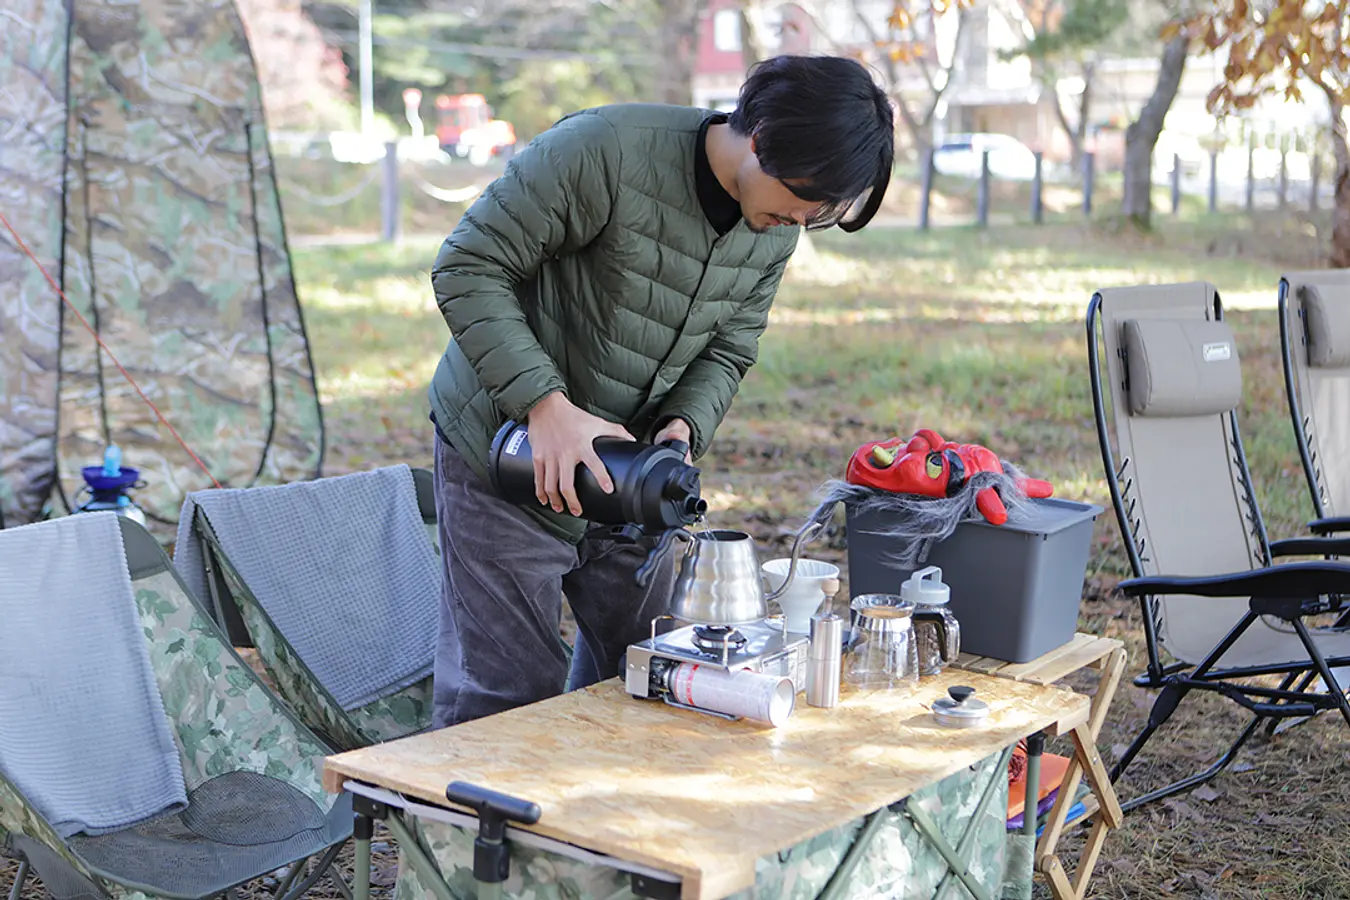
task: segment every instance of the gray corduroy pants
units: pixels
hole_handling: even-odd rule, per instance
[[[666,612],[674,582],[673,554],[667,554],[646,591],[635,584],[634,574],[655,542],[647,538],[635,545],[587,537],[578,546],[552,535],[523,510],[500,499],[441,437],[436,436],[434,476],[443,572],[439,632],[434,669],[434,728],[446,727],[561,694],[568,677],[568,664],[559,633],[564,593],[577,621],[578,631],[571,667],[571,688],[581,688],[618,675],[618,662],[630,644],[649,636],[651,619]]]

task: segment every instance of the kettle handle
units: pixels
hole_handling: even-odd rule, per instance
[[[799,531],[793,543],[788,571],[783,584],[765,597],[766,601],[773,601],[787,591],[794,579],[796,567],[800,557],[804,544],[819,533],[824,527],[825,522],[811,521]]]
[[[946,617],[943,612],[935,610],[917,610],[911,615],[915,622],[930,622],[935,626],[937,640],[943,665],[949,665],[956,662],[959,654],[954,635],[947,625]]]
[[[671,528],[662,534],[657,544],[649,553],[646,559],[636,572],[635,577],[636,584],[643,589],[648,587],[657,564],[669,548],[675,538],[679,537],[692,543],[694,539],[692,535],[683,528]]]

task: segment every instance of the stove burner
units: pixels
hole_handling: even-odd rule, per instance
[[[692,642],[695,648],[706,654],[720,657],[724,652],[735,653],[743,649],[747,643],[747,637],[732,626],[722,625],[701,624],[694,626]]]

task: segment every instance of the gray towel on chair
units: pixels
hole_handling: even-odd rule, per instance
[[[441,568],[419,512],[411,469],[402,465],[361,473],[268,487],[200,491],[189,495],[180,515],[174,564],[197,595],[207,597],[202,548],[190,531],[196,506],[200,506],[235,569],[300,658],[345,711],[361,707],[419,681],[431,672],[436,637]]]
[[[0,531],[0,769],[64,838],[83,831],[99,835],[187,806],[182,766],[170,729],[137,610],[116,514],[101,511]]]

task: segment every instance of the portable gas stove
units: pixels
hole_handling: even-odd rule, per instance
[[[669,674],[683,663],[729,671],[745,670],[790,678],[797,690],[803,689],[810,641],[806,636],[790,635],[763,620],[735,626],[704,624],[687,625],[662,634],[656,634],[657,622],[671,617],[663,616],[652,621],[652,637],[628,647],[625,683],[626,691],[636,697],[669,699]]]

